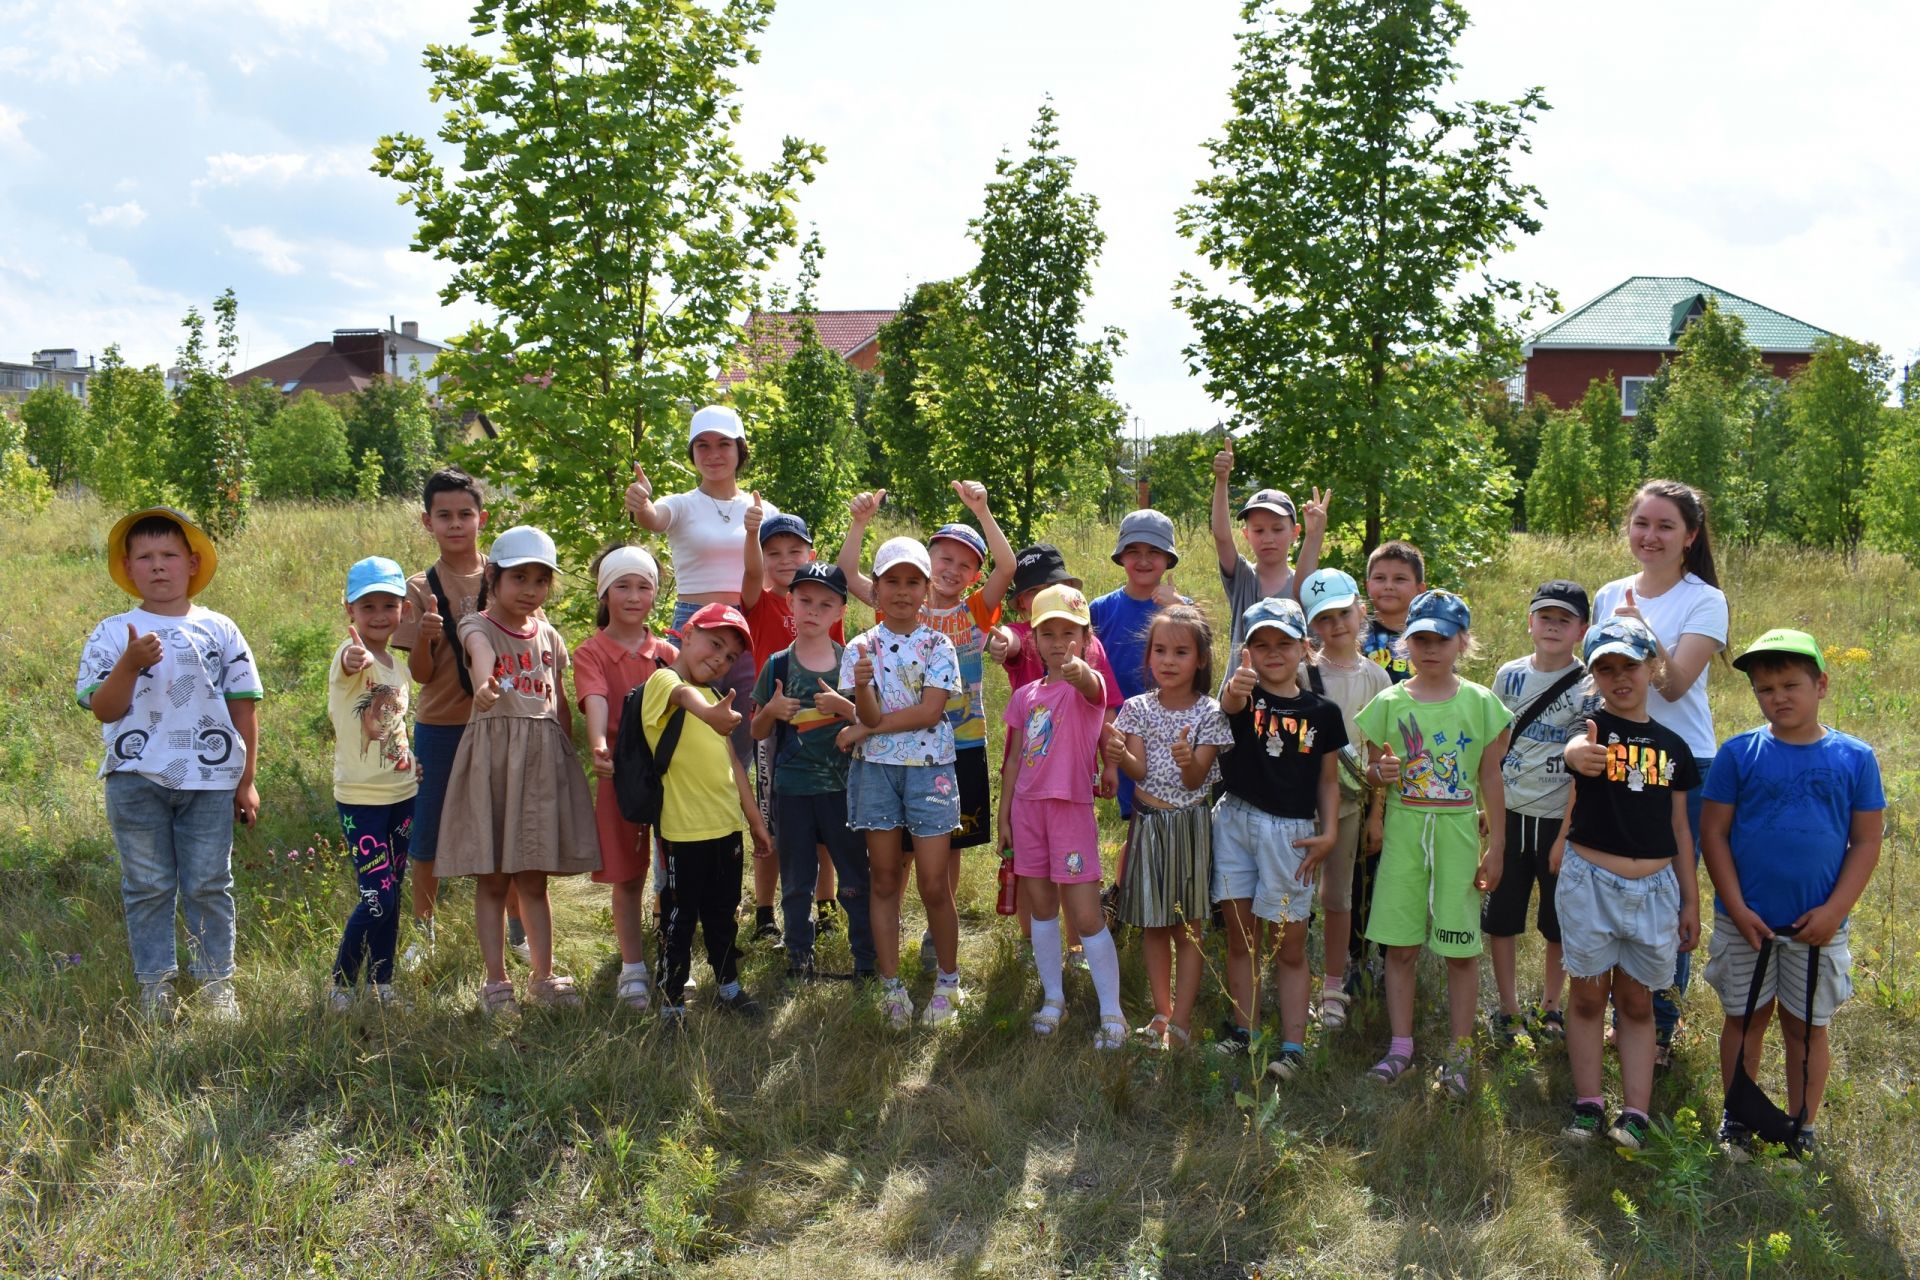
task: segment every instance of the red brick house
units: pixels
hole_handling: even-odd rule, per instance
[[[878,330],[894,318],[896,311],[890,310],[849,310],[812,312],[811,317],[821,342],[855,369],[871,372],[876,369],[879,352]],[[801,312],[754,312],[745,323],[744,361],[785,359],[799,348],[801,336]],[[726,370],[719,381],[723,390],[745,378],[743,369]]]
[[[1661,363],[1677,354],[1677,340],[1688,322],[1703,311],[1709,298],[1721,312],[1737,315],[1744,321],[1746,342],[1760,351],[1763,362],[1782,380],[1807,363],[1817,341],[1833,334],[1691,277],[1633,276],[1534,334],[1525,347],[1524,400],[1543,395],[1558,408],[1571,408],[1582,398],[1592,378],[1612,379],[1621,393],[1624,417],[1635,416],[1640,388],[1657,373]]]

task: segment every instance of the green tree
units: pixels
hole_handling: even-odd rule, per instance
[[[1911,398],[1898,409],[1888,409],[1878,445],[1870,467],[1865,502],[1866,540],[1876,548],[1904,556],[1911,564],[1920,565],[1920,502],[1915,502],[1915,494],[1920,492],[1920,398]]]
[[[1568,536],[1586,531],[1593,526],[1597,503],[1597,472],[1585,416],[1578,411],[1557,411],[1551,414],[1540,438],[1536,465],[1526,491],[1527,524],[1532,531]]]
[[[1784,400],[1789,442],[1785,472],[1797,529],[1811,543],[1854,553],[1865,533],[1865,503],[1869,469],[1886,422],[1885,401],[1894,370],[1891,360],[1876,346],[1844,338],[1821,339],[1810,361],[1790,378]]]
[[[1634,455],[1631,425],[1622,417],[1622,405],[1616,382],[1611,374],[1591,380],[1577,410],[1583,420],[1587,437],[1593,450],[1594,480],[1599,502],[1599,516],[1605,528],[1619,528],[1625,520],[1627,504],[1641,479],[1638,462]]]
[[[1781,528],[1781,487],[1777,480],[1785,445],[1777,382],[1744,337],[1744,323],[1736,313],[1723,312],[1710,298],[1702,315],[1690,322],[1677,343],[1678,352],[1642,390],[1635,426],[1647,442],[1647,473],[1690,483],[1706,492],[1712,500],[1716,532],[1748,543]]]
[[[969,476],[983,480],[1007,513],[1015,544],[1028,540],[1039,515],[1067,496],[1076,466],[1091,458],[1105,463],[1125,415],[1108,390],[1123,334],[1109,326],[1090,342],[1080,337],[1093,273],[1106,237],[1097,224],[1098,198],[1072,188],[1076,161],[1060,153],[1055,109],[1044,101],[1020,162],[1003,152],[987,189],[984,210],[968,227],[981,256],[969,279],[969,291],[992,381],[993,401],[984,411],[944,420],[937,455],[948,461],[942,477]]]
[[[263,378],[255,378],[236,390],[235,396],[237,409],[250,453],[263,431],[285,404],[287,397],[276,384]]]
[[[59,489],[79,479],[88,469],[94,450],[90,419],[80,400],[64,387],[51,379],[29,395],[19,408],[22,431],[22,446],[53,488]]]
[[[435,365],[456,412],[484,411],[502,434],[474,447],[479,463],[502,490],[503,518],[532,520],[554,535],[569,565],[583,565],[601,540],[630,530],[621,499],[635,459],[657,476],[686,475],[679,450],[688,406],[711,398],[716,364],[734,347],[756,277],[796,238],[792,204],[824,156],[817,146],[789,137],[769,167],[749,170],[731,141],[741,113],[734,70],[757,57],[754,42],[771,18],[773,0],[479,0],[470,19],[475,44],[427,47],[432,98],[450,104],[438,135],[458,157],[458,170],[444,169],[426,139],[401,132],[381,138],[373,169],[399,183],[419,219],[412,247],[453,265],[443,301],[472,300],[496,318],[457,337]]]
[[[1179,523],[1204,525],[1209,518],[1212,486],[1211,458],[1221,447],[1219,432],[1210,429],[1169,433],[1150,438],[1141,464],[1148,487],[1149,504]]]
[[[214,538],[222,537],[244,528],[250,503],[249,461],[243,420],[233,387],[227,381],[237,347],[235,332],[238,305],[230,287],[213,304],[217,333],[217,364],[205,348],[205,322],[196,308],[190,308],[182,323],[188,335],[180,351],[181,381],[175,392],[176,412],[173,420],[174,472],[182,497]]]
[[[24,421],[4,412],[0,412],[0,514],[11,516],[30,516],[43,511],[51,502],[53,489],[45,472],[34,464],[23,445]]]
[[[932,423],[921,411],[924,354],[934,322],[947,311],[965,309],[965,282],[959,279],[918,284],[879,333],[878,379],[868,411],[869,426],[881,463],[874,487],[887,489],[890,503],[926,524],[947,507],[951,491],[929,464],[933,451]]]
[[[350,457],[347,428],[342,415],[327,398],[308,390],[283,407],[262,429],[254,450],[255,477],[262,499],[342,497],[353,491],[349,470]]]
[[[161,369],[154,364],[138,369],[126,365],[117,344],[107,347],[97,371],[89,380],[88,410],[97,447],[88,479],[109,510],[127,510],[179,501],[170,479],[175,452],[173,433],[174,406]]]
[[[1451,51],[1468,21],[1463,5],[1444,0],[1315,0],[1297,13],[1278,0],[1250,0],[1243,8],[1231,118],[1208,145],[1212,168],[1178,221],[1221,283],[1183,274],[1175,294],[1200,336],[1186,352],[1213,395],[1255,431],[1239,451],[1254,476],[1334,488],[1333,526],[1356,524],[1365,548],[1423,526],[1429,563],[1454,571],[1482,560],[1498,547],[1511,513],[1485,496],[1512,493],[1511,477],[1479,415],[1463,411],[1486,381],[1505,378],[1518,364],[1518,336],[1501,312],[1523,324],[1537,295],[1491,269],[1518,234],[1538,231],[1539,192],[1512,176],[1513,155],[1528,148],[1526,129],[1547,106],[1538,88],[1507,102],[1451,102],[1442,96],[1458,70]]]
[[[416,496],[432,466],[435,453],[436,420],[422,380],[383,376],[376,377],[343,407],[349,452],[356,459],[371,457],[379,462],[382,493]]]
[[[1504,380],[1490,380],[1480,390],[1477,413],[1489,430],[1514,479],[1517,489],[1513,505],[1515,529],[1526,529],[1527,491],[1542,445],[1542,437],[1554,411],[1553,403],[1542,394],[1523,404],[1514,404]]]

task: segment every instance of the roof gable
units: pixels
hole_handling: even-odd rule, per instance
[[[1810,353],[1817,341],[1834,334],[1691,277],[1633,276],[1539,331],[1529,342],[1529,347],[1549,349],[1634,349],[1673,350],[1687,321],[1702,312],[1708,299],[1721,310],[1742,318],[1747,342],[1760,351]]]
[[[845,310],[811,312],[812,322],[822,344],[844,359],[875,341],[879,328],[895,317],[895,310]],[[770,344],[781,357],[791,356],[800,345],[806,313],[784,312],[755,312],[744,325],[747,345],[753,347]]]

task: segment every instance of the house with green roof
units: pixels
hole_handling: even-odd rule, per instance
[[[1678,337],[1711,299],[1720,311],[1737,315],[1744,321],[1746,338],[1777,377],[1784,378],[1808,362],[1817,341],[1834,334],[1692,277],[1633,276],[1538,331],[1525,345],[1525,399],[1545,395],[1557,408],[1577,405],[1593,378],[1611,379],[1620,390],[1625,417],[1635,416],[1640,390],[1677,351]]]

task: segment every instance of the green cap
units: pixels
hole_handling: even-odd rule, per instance
[[[1744,672],[1754,657],[1769,653],[1791,654],[1811,658],[1823,674],[1826,670],[1826,662],[1820,647],[1811,635],[1803,631],[1784,628],[1776,628],[1768,631],[1750,644],[1741,655],[1732,662],[1733,667]]]

